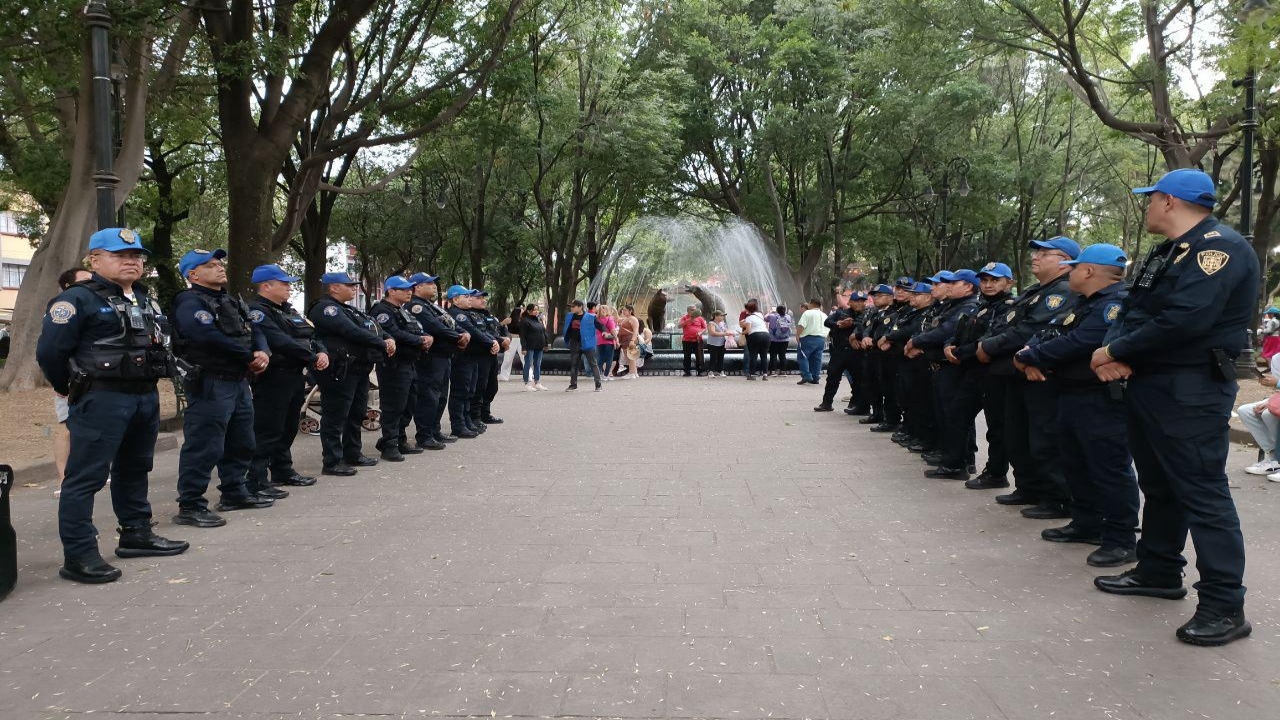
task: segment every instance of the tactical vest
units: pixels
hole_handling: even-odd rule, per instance
[[[230,338],[246,352],[251,352],[253,347],[252,330],[248,309],[243,300],[227,293],[213,295],[192,290],[184,290],[175,297],[175,307],[180,296],[189,294],[196,298],[202,308],[213,316],[213,325],[217,330]],[[243,357],[230,357],[196,344],[174,332],[174,353],[187,362],[200,367],[207,373],[231,376],[242,376],[247,372]]]
[[[354,345],[347,340],[335,334],[326,336],[323,341],[331,353],[359,365],[372,365],[382,362],[386,357],[383,348],[366,345]],[[353,324],[379,337],[379,328],[373,318],[348,305],[326,297],[316,301],[308,310],[308,314],[320,303],[328,301],[346,315]]]
[[[286,310],[264,299],[253,304],[252,312],[262,312],[265,319],[269,319],[287,335],[302,345],[314,350],[313,339],[315,335],[315,328],[291,306]],[[294,362],[282,355],[272,356],[271,365],[275,367],[303,367],[301,363]]]
[[[420,322],[410,314],[405,306],[396,307],[391,302],[379,301],[371,309],[378,317],[385,313],[389,318],[388,322],[393,323],[411,333],[422,335],[426,334]],[[390,363],[415,361],[422,354],[422,348],[420,344],[406,346],[407,344],[397,342],[396,354],[386,360]]]
[[[114,312],[121,325],[120,335],[99,340],[78,349],[72,360],[77,368],[96,380],[151,380],[170,377],[173,373],[172,360],[164,346],[161,321],[163,317],[153,299],[140,293],[138,304],[131,303],[96,280],[90,280],[79,283],[103,300]]]

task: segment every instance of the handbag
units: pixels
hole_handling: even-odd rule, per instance
[[[1275,392],[1266,400],[1266,407],[1269,413],[1274,416],[1280,417],[1280,392]]]

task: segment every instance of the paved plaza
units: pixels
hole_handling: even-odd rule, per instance
[[[47,490],[19,489],[13,505],[21,552],[19,588],[0,607],[0,720],[67,717],[92,712],[123,716],[320,717],[343,715],[519,717],[961,719],[1274,719],[1280,699],[1280,486],[1238,471],[1253,457],[1246,449],[1233,452],[1233,482],[1249,545],[1248,610],[1254,637],[1220,649],[1187,647],[1172,638],[1196,602],[1108,596],[1092,589],[1087,546],[1056,546],[1037,537],[1051,522],[1028,521],[960,483],[924,479],[921,461],[842,414],[814,414],[819,391],[793,381],[661,377],[609,383],[604,393],[564,393],[565,378],[545,378],[551,393],[523,393],[518,383],[505,384],[494,410],[508,421],[479,439],[302,488],[270,510],[228,513],[227,527],[208,530],[172,526],[177,451],[158,456],[151,490],[160,534],[193,542],[183,557],[118,561],[125,577],[114,585],[82,586],[60,580],[54,501]],[[319,441],[307,436],[295,449],[301,471],[319,473]],[[115,545],[106,495],[97,512],[105,552]]]

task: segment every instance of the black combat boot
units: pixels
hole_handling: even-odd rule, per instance
[[[153,532],[154,522],[140,525],[128,526],[118,528],[119,540],[115,553],[118,557],[127,558],[161,556],[172,556],[181,554],[189,548],[189,543],[184,541],[172,541],[157,535]]]

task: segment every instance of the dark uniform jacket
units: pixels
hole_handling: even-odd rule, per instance
[[[953,336],[948,344],[956,347],[955,353],[961,365],[966,367],[977,366],[985,367],[976,358],[976,345],[979,339],[987,335],[996,333],[992,326],[998,319],[1001,327],[1007,326],[1007,315],[1018,299],[1009,292],[1002,292],[993,296],[980,296],[974,312],[958,318]]]
[[[1234,359],[1244,348],[1259,289],[1259,267],[1256,255],[1240,234],[1210,216],[1181,237],[1167,241],[1153,249],[1138,274],[1117,321],[1105,338],[1110,356],[1130,364],[1137,371],[1162,367],[1189,366],[1213,363],[1213,350],[1219,350]]]
[[[194,285],[189,289],[175,295],[172,316],[175,354],[202,369],[205,376],[229,379],[246,376],[255,351],[271,352],[261,328],[251,322],[247,305],[240,299],[224,291]]]
[[[1051,372],[1052,376],[1063,388],[1090,387],[1101,387],[1102,383],[1090,368],[1090,362],[1094,351],[1101,346],[1109,329],[1118,318],[1123,300],[1128,296],[1123,282],[1117,282],[1087,297],[1079,296],[1077,302],[1063,318],[1055,320],[1033,340],[1030,347],[1015,354],[1019,362]]]
[[[876,324],[871,335],[878,351],[878,344],[880,340],[886,338],[895,327],[901,316],[915,311],[908,303],[900,303],[896,301],[889,306],[881,310],[877,326]]]
[[[482,318],[473,315],[473,311],[463,309],[456,306],[449,306],[448,311],[459,328],[464,331],[470,333],[471,339],[463,353],[475,356],[491,355],[491,346],[496,339],[487,332]]]
[[[998,318],[992,320],[989,332],[979,343],[991,358],[990,369],[994,374],[1011,375],[1016,373],[1012,363],[1012,355],[1027,345],[1031,338],[1048,326],[1053,317],[1067,313],[1078,296],[1068,288],[1068,277],[1065,273],[1042,285],[1037,283],[1028,288],[1013,304],[1010,310],[1005,313],[1003,322]]]
[[[433,337],[433,343],[427,352],[432,355],[451,356],[457,352],[462,333],[452,315],[437,305],[415,296],[405,305],[408,311],[420,324],[425,332]]]
[[[924,332],[912,339],[913,345],[924,351],[924,356],[934,363],[947,362],[943,350],[954,336],[961,319],[976,313],[979,309],[979,300],[977,294],[961,298],[951,299],[940,305],[938,312]]]
[[[249,316],[252,323],[262,332],[272,355],[269,368],[275,370],[296,370],[311,366],[315,361],[318,353],[326,352],[324,346],[315,336],[315,330],[302,315],[287,302],[278,304],[259,296],[249,302]]]
[[[351,364],[367,368],[386,358],[384,340],[391,337],[379,327],[372,317],[349,305],[339,302],[331,296],[326,296],[312,304],[308,312],[308,318],[316,328],[317,336],[329,350],[333,367]]]
[[[389,364],[397,365],[415,362],[423,353],[422,343],[424,337],[428,335],[414,315],[408,309],[408,304],[397,306],[384,298],[373,305],[370,310],[372,316],[378,324],[396,343],[396,353],[384,361]]]
[[[910,339],[922,332],[934,305],[933,304],[919,309],[907,305],[896,316],[893,324],[884,337],[893,345],[893,349],[897,355],[902,355],[901,350]]]
[[[829,330],[830,352],[834,354],[841,354],[853,351],[848,342],[861,316],[850,308],[842,308],[834,311],[828,316],[824,324]],[[854,320],[854,324],[846,328],[839,327],[838,323],[846,319]]]

